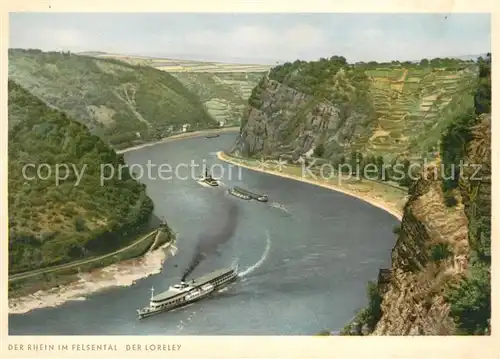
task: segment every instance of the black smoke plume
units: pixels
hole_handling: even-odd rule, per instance
[[[217,252],[218,247],[228,241],[233,235],[237,226],[239,212],[239,208],[235,202],[225,196],[221,196],[220,201],[216,201],[211,209],[207,211],[207,216],[210,216],[212,223],[206,227],[202,227],[202,232],[199,236],[192,259],[188,267],[184,272],[181,281],[185,281],[186,279],[203,260]]]

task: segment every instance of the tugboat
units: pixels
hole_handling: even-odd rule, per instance
[[[218,187],[219,185],[219,181],[215,180],[209,172],[208,169],[205,169],[205,176],[199,178],[198,182],[203,185],[207,185],[211,187]]]
[[[154,296],[154,288],[151,288],[151,296],[149,306],[137,310],[137,314],[139,319],[145,318],[161,312],[169,311],[176,308],[181,307],[206,297],[217,289],[226,285],[237,278],[238,272],[238,265],[236,264],[229,268],[220,269],[188,282],[183,282],[170,286],[168,290]]]
[[[242,196],[249,197],[249,199],[254,199],[260,202],[267,202],[268,200],[268,196],[251,192],[240,187],[235,187],[231,190],[235,193],[230,193],[238,197],[243,198],[245,197],[239,197]]]

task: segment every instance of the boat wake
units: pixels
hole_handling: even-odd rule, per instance
[[[266,260],[271,248],[271,238],[268,231],[266,231],[266,246],[264,251],[261,257],[256,263],[238,274],[238,278],[239,276],[241,278],[246,276],[251,273],[262,265],[265,261]]]
[[[277,202],[272,202],[270,205],[270,206],[278,209],[282,211],[290,214],[290,211],[283,205]]]

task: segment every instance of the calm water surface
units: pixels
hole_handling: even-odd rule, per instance
[[[379,267],[389,267],[391,249],[396,241],[391,229],[398,221],[386,212],[349,196],[299,182],[243,169],[230,168],[216,158],[215,152],[229,148],[235,140],[236,134],[224,134],[215,139],[195,138],[163,144],[128,153],[125,157],[127,164],[141,164],[146,174],[141,180],[155,204],[155,214],[166,219],[173,230],[179,233],[177,244],[179,252],[164,263],[162,273],[144,279],[129,287],[111,288],[89,296],[85,301],[69,302],[58,307],[35,310],[25,314],[9,316],[9,334],[80,335],[164,335],[310,335],[326,328],[341,329],[358,309],[366,304],[365,288],[368,281],[376,278]],[[141,321],[137,321],[135,310],[147,304],[152,286],[159,292],[180,279],[182,270],[187,266],[199,235],[220,221],[221,191],[232,185],[240,185],[269,195],[269,203],[245,201],[232,197],[225,199],[237,202],[240,209],[236,233],[220,250],[219,254],[208,259],[195,270],[193,277],[230,264],[237,258],[242,272],[249,269],[243,277],[212,297],[169,313],[163,313]],[[189,179],[159,179],[157,169],[151,166],[153,177],[147,178],[148,161],[154,165],[169,164],[173,169],[178,163],[219,164],[225,168],[222,188],[206,188]],[[189,170],[181,167],[180,176],[189,175]]]

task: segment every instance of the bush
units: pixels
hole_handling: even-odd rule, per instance
[[[429,249],[430,255],[433,261],[438,261],[443,260],[449,258],[452,254],[453,253],[448,243],[440,243],[432,245]]]
[[[446,298],[450,305],[450,312],[459,330],[459,334],[474,335],[480,335],[485,334],[489,330],[488,326],[491,315],[491,294],[490,273],[488,268],[477,261],[472,267],[471,275],[463,280],[459,285],[448,290]]]
[[[454,207],[456,206],[458,202],[452,191],[446,191],[444,194],[444,201],[446,206],[449,207]]]
[[[322,144],[320,144],[316,146],[313,152],[313,155],[316,157],[322,157],[325,151],[324,145]]]
[[[378,286],[376,282],[371,281],[368,283],[367,292],[369,303],[367,309],[369,317],[367,324],[371,327],[369,328],[374,328],[376,324],[380,319],[382,314],[381,309],[382,298],[379,292]]]
[[[315,335],[317,336],[330,336],[330,331],[326,330],[324,330],[320,331],[320,332]]]

